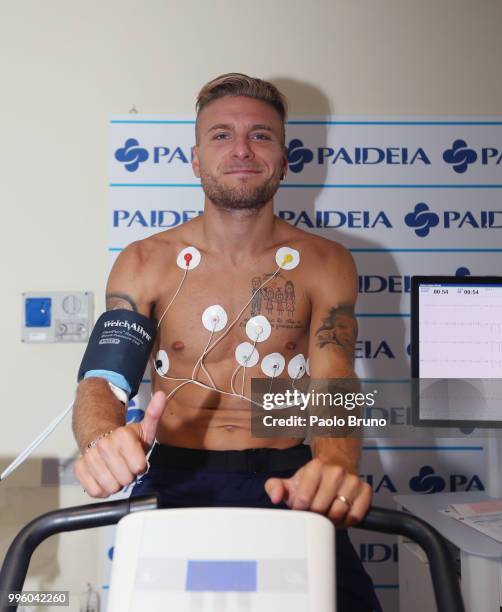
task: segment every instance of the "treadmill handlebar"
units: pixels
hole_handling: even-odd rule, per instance
[[[7,594],[16,591],[22,591],[31,558],[34,551],[45,539],[58,533],[101,527],[115,524],[129,513],[144,510],[153,510],[158,508],[158,498],[153,496],[97,503],[59,509],[44,514],[34,519],[19,532],[12,542],[5,557],[0,573],[0,612],[9,612],[17,609],[17,605],[8,604]]]
[[[126,515],[132,512],[157,509],[160,505],[157,496],[149,496],[123,500],[97,503],[61,509],[47,513],[33,520],[20,531],[9,547],[0,572],[0,612],[9,612],[17,609],[17,605],[8,605],[4,594],[14,591],[22,591],[32,554],[39,544],[47,538],[58,533],[100,527],[115,524]],[[411,539],[421,546],[426,554],[429,562],[438,612],[465,612],[464,607],[452,557],[444,539],[436,530],[422,520],[403,512],[373,506],[364,519],[356,528],[385,533],[402,535]]]
[[[426,554],[429,564],[436,602],[438,612],[465,612],[459,581],[456,572],[454,560],[443,536],[429,524],[413,515],[400,511],[372,506],[362,522],[355,528],[408,537],[420,546]]]

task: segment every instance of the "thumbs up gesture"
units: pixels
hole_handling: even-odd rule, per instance
[[[158,424],[165,410],[166,398],[164,392],[158,390],[152,397],[144,415],[143,420],[139,423],[132,423],[126,427],[136,432],[138,437],[144,448],[147,453],[155,441]]]
[[[134,481],[137,475],[144,473],[147,467],[146,456],[155,440],[158,425],[166,407],[166,396],[161,390],[153,395],[147,408],[142,422],[129,424],[115,429],[109,434],[99,438],[94,446],[86,451],[75,463],[75,475],[85,490],[91,497],[104,498],[117,492]]]

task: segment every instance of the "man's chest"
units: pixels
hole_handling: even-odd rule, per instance
[[[306,353],[310,319],[310,304],[299,275],[282,272],[274,276],[274,272],[233,274],[222,271],[218,274],[195,273],[187,275],[177,295],[162,320],[158,346],[167,352],[172,365],[184,366],[193,365],[204,352],[207,346],[212,347],[205,357],[205,363],[237,363],[235,353],[238,346],[246,342],[255,347],[260,357],[277,351],[288,359],[301,352]],[[177,285],[171,281],[156,305],[156,318],[160,318],[179,287],[180,278]]]

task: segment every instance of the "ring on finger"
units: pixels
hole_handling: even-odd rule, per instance
[[[346,504],[349,509],[352,507],[352,502],[351,502],[343,495],[338,495],[336,498],[336,500],[338,500]]]

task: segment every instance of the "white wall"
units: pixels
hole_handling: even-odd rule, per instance
[[[108,208],[108,121],[110,114],[128,112],[133,105],[142,113],[192,113],[197,90],[209,79],[223,72],[240,71],[277,81],[289,95],[292,114],[492,114],[501,113],[502,3],[497,0],[380,0],[316,0],[310,3],[299,0],[214,0],[186,2],[179,0],[112,1],[24,0],[0,1],[0,105],[2,121],[0,155],[0,201],[2,208],[2,237],[0,244],[2,315],[0,324],[3,408],[0,429],[0,465],[5,465],[70,401],[83,345],[23,345],[20,341],[22,291],[87,289],[96,293],[96,314],[102,310],[106,268],[106,222]],[[37,456],[69,456],[75,449],[68,420],[41,448]],[[91,561],[95,543],[91,539],[81,555]],[[63,492],[52,499],[54,506],[69,501]],[[40,514],[42,506],[31,505],[31,515]],[[319,89],[326,97],[310,95]]]

